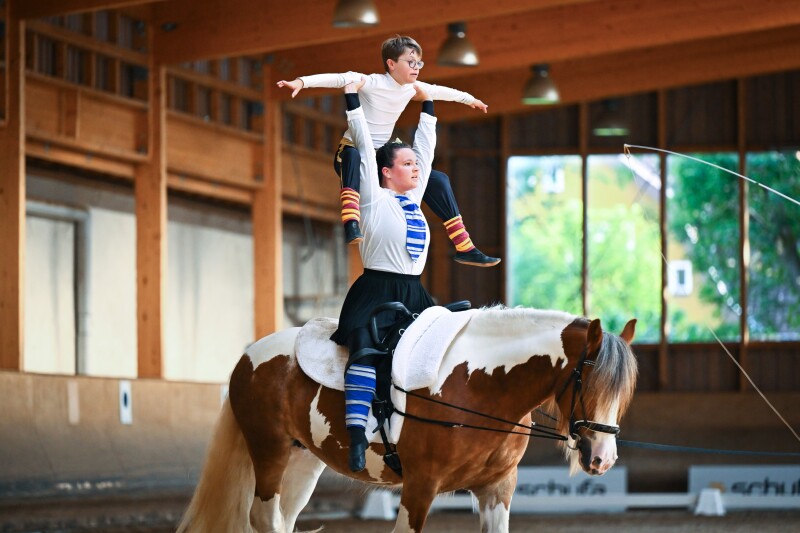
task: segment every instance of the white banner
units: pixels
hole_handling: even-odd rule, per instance
[[[724,494],[734,494],[746,496],[794,496],[800,498],[800,465],[728,466],[691,466],[689,470],[689,493],[696,494],[705,488],[717,488]]]

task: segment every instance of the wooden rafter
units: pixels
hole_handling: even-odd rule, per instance
[[[404,2],[389,0],[378,3],[382,22],[374,27],[351,29],[334,28],[331,24],[334,2],[330,0],[297,0],[290,2],[277,0],[175,0],[155,6],[156,46],[157,59],[163,63],[172,64],[196,59],[261,53],[310,45],[328,45],[332,43],[353,43],[362,38],[373,37],[380,39],[397,32],[414,33],[420,28],[428,26],[443,26],[456,20],[470,21],[492,15],[508,15],[555,6],[566,6],[576,4],[602,4],[600,0],[496,0],[489,8],[484,0],[461,0],[457,3],[414,0]]]
[[[13,14],[22,19],[33,19],[55,15],[121,8],[157,2],[164,2],[169,0],[27,0],[23,2],[13,2]]]
[[[784,28],[800,24],[800,11],[795,0],[778,0],[764,4],[734,0],[710,0],[700,3],[693,0],[644,0],[634,3],[627,0],[614,0],[551,8],[477,20],[470,24],[468,35],[478,50],[481,62],[479,66],[466,69],[437,66],[435,59],[447,35],[444,26],[431,26],[414,31],[413,35],[423,47],[426,64],[420,78],[429,82],[469,76],[477,78],[491,72],[506,71],[517,68],[525,70],[537,63],[554,63],[713,38],[727,38],[731,46],[735,46],[740,34]],[[290,78],[309,73],[357,71],[369,73],[382,70],[379,49],[384,34],[346,43],[343,47],[309,46],[276,53],[277,65],[283,77]],[[287,98],[287,91],[272,92],[283,98]],[[617,68],[626,69],[624,61]],[[698,42],[698,53],[704,53]]]
[[[553,65],[551,75],[558,85],[562,103],[570,103],[653,90],[763,74],[800,68],[800,25],[775,31],[758,32],[740,36],[736,39],[719,38],[641,50],[636,53],[623,52],[599,57],[579,59]],[[489,104],[489,114],[514,113],[533,109],[520,102],[522,87],[530,75],[530,71],[518,69],[487,74],[480,77],[466,77],[447,81],[450,85],[469,92]],[[442,104],[436,107],[440,122],[474,117],[474,112],[458,104]],[[415,119],[414,113],[408,112],[401,118],[401,124],[411,124]]]

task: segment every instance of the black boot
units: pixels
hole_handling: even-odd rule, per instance
[[[480,267],[489,267],[497,265],[502,260],[499,258],[491,257],[484,254],[474,247],[472,250],[465,252],[457,252],[454,258],[455,261],[463,264]]]
[[[355,244],[360,243],[363,239],[363,235],[360,229],[358,220],[350,220],[344,223],[345,244]]]
[[[350,438],[349,461],[349,469],[354,472],[359,472],[365,469],[365,452],[369,444],[363,428],[353,427],[349,427],[348,431]]]

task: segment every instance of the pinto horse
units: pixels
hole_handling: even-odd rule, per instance
[[[515,488],[517,468],[529,441],[524,431],[497,418],[531,427],[531,411],[548,401],[559,414],[556,430],[565,437],[562,443],[574,471],[580,468],[592,475],[604,474],[615,463],[617,426],[633,395],[638,367],[630,347],[636,320],[629,321],[619,337],[602,331],[600,322],[556,311],[501,307],[476,310],[473,317],[450,345],[440,366],[438,383],[430,388],[408,392],[404,425],[396,446],[403,468],[402,478],[382,463],[382,444],[373,443],[367,451],[367,469],[355,474],[348,470],[348,436],[345,429],[343,392],[321,386],[304,374],[293,355],[299,327],[281,331],[259,341],[260,351],[248,349],[233,370],[226,400],[216,426],[200,481],[177,532],[291,532],[326,465],[344,475],[369,483],[403,488],[395,532],[422,532],[431,503],[438,494],[467,488],[478,498],[481,528],[485,532],[508,532],[510,502]],[[456,421],[488,430],[446,427],[418,419]],[[492,420],[427,400],[432,399],[496,417]]]

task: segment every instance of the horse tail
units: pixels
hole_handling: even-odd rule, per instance
[[[235,419],[229,400],[226,399],[216,424],[200,479],[193,496],[176,533],[193,533],[242,532],[250,531],[249,514],[255,491],[255,479],[254,470],[242,432]]]

